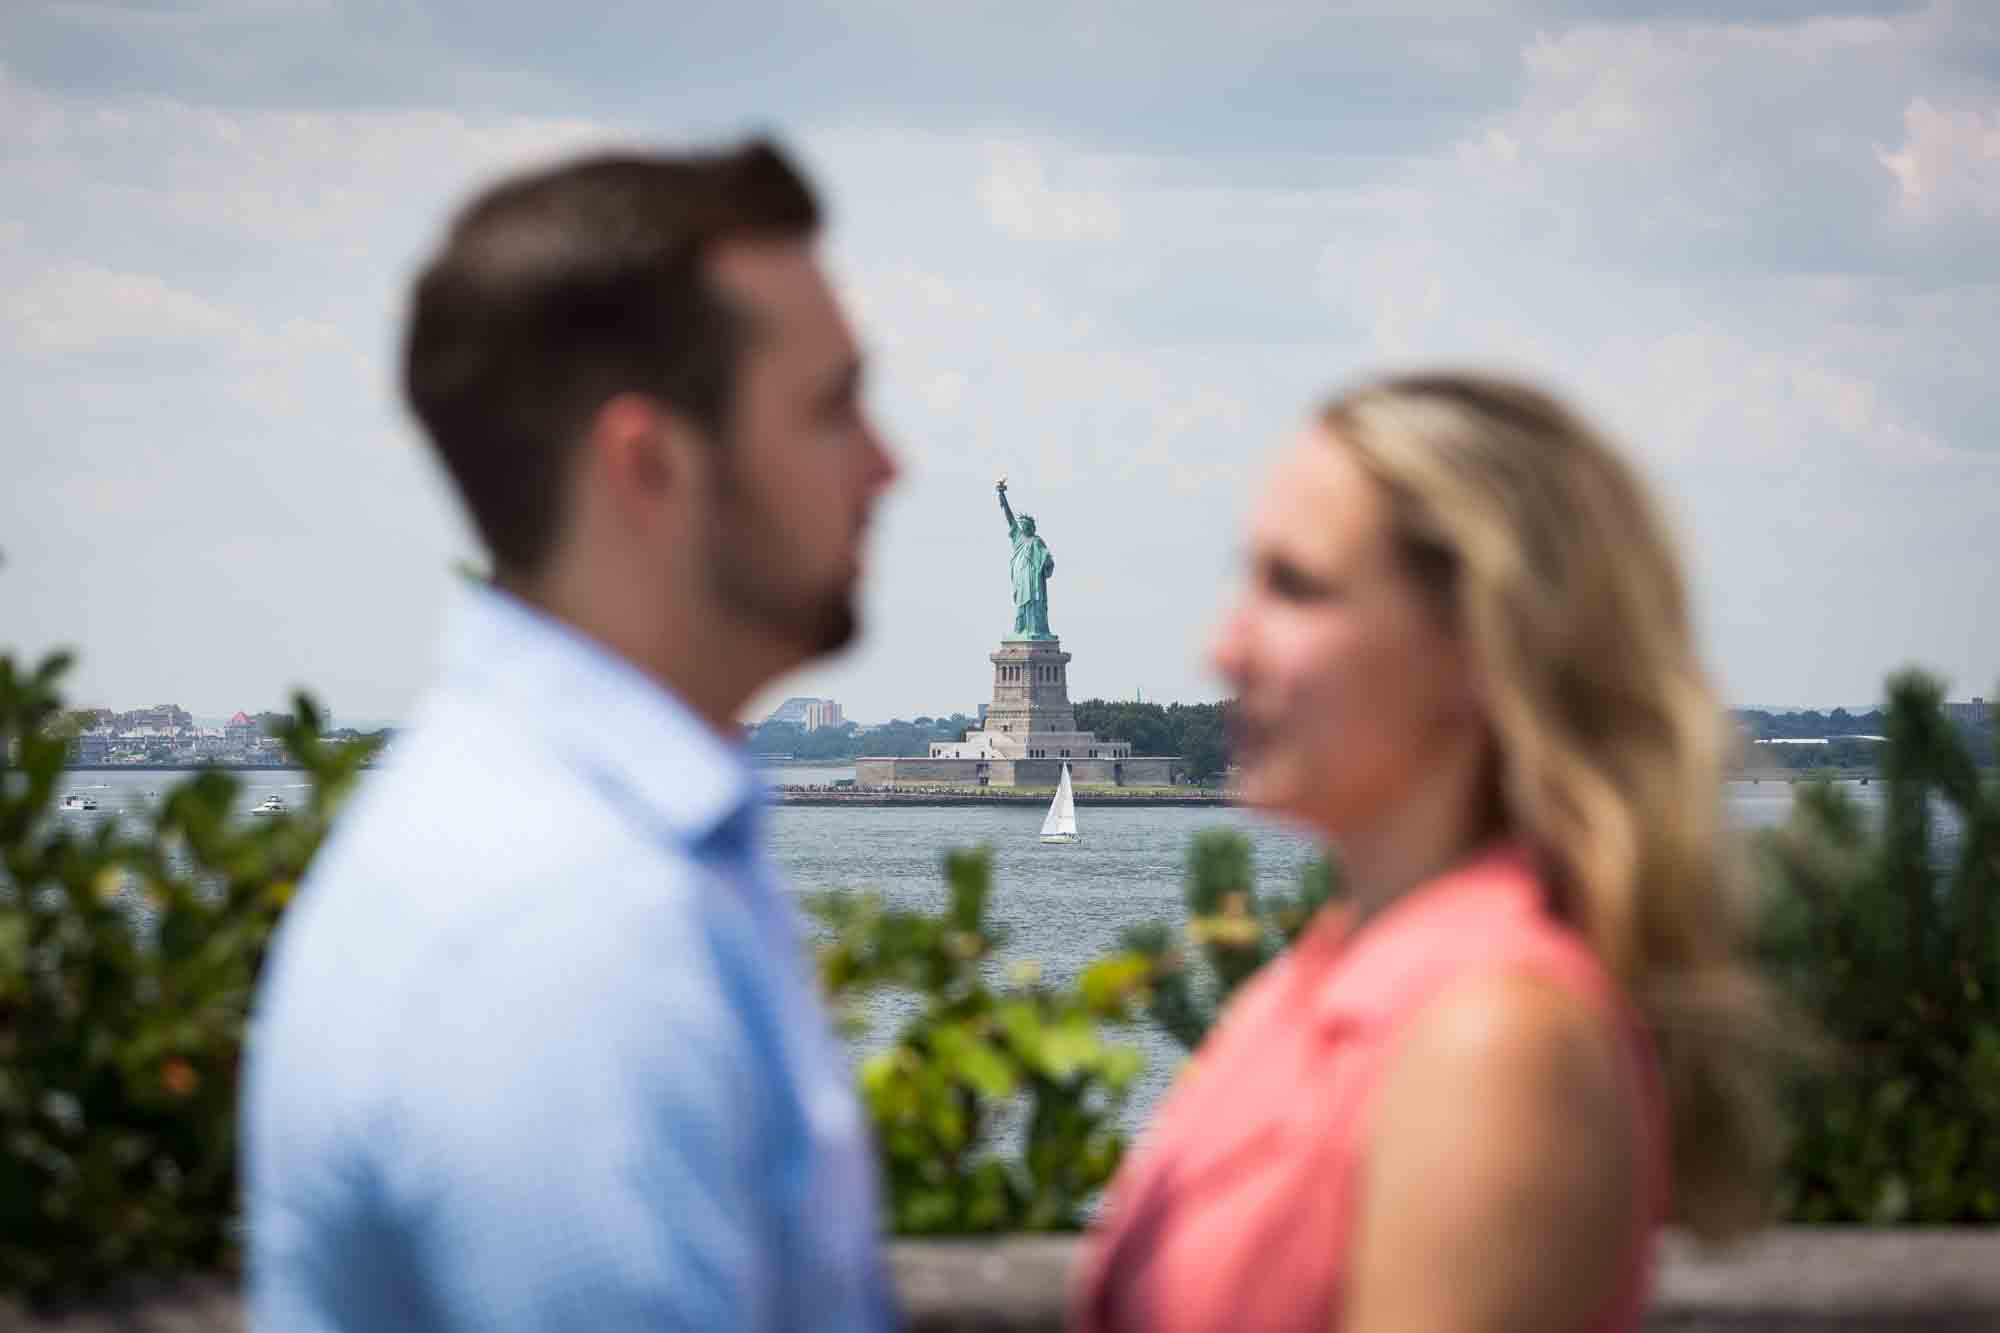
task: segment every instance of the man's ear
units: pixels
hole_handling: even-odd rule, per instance
[[[684,415],[646,394],[627,391],[604,401],[592,418],[584,439],[590,466],[619,498],[642,503],[656,502],[688,484],[692,448],[698,446],[695,427]]]

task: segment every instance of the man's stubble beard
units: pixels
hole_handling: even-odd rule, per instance
[[[705,556],[717,605],[755,627],[796,647],[807,661],[844,649],[856,636],[859,626],[851,585],[815,587],[802,578],[785,553],[784,532],[740,478],[728,441],[718,446],[710,508],[711,519]]]

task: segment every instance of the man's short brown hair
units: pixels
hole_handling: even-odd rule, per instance
[[[820,216],[809,185],[772,144],[755,140],[731,152],[701,155],[592,157],[505,181],[475,199],[456,220],[443,247],[416,282],[405,350],[405,388],[409,401],[449,470],[500,571],[529,572],[546,558],[563,510],[567,462],[582,429],[606,399],[623,392],[649,393],[719,436],[727,431],[736,363],[748,333],[746,317],[704,279],[702,257],[725,237],[809,235]]]

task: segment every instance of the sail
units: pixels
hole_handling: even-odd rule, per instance
[[[1077,829],[1073,791],[1069,766],[1065,762],[1057,791],[1047,814],[1041,833],[1043,837],[1076,836]]]

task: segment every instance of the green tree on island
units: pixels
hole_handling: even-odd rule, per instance
[[[1227,732],[1228,703],[1170,704],[1094,699],[1077,702],[1073,707],[1078,730],[1093,732],[1101,738],[1130,742],[1136,755],[1181,755],[1187,774],[1199,781],[1222,773],[1228,765]]]

